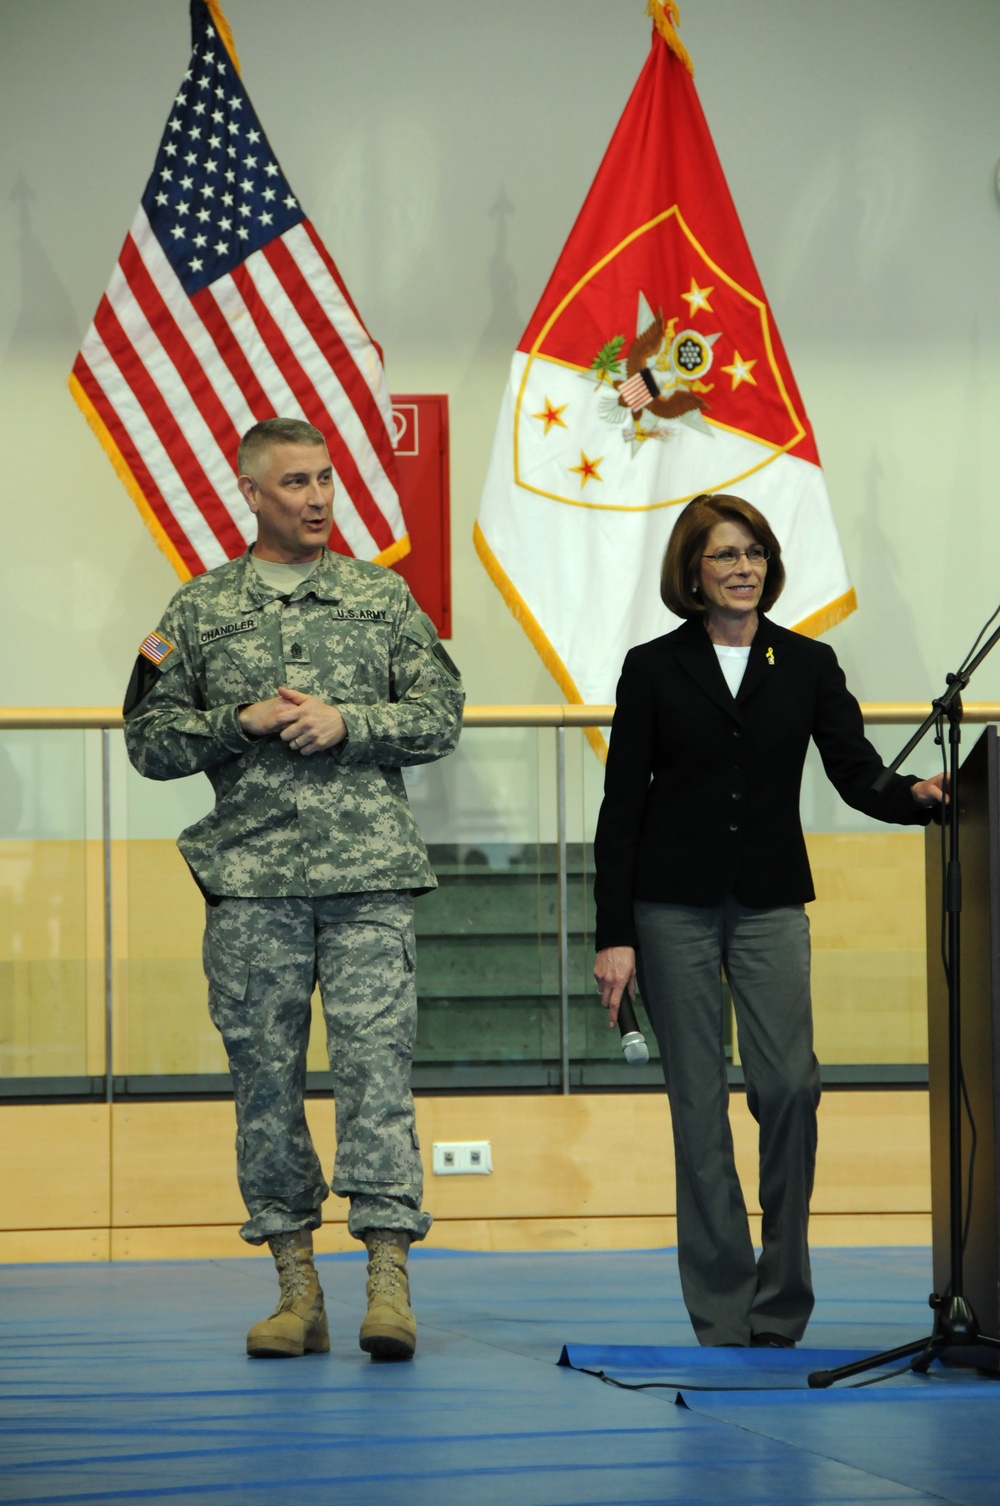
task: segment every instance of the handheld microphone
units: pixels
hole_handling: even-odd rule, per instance
[[[623,995],[620,1003],[617,1023],[619,1028],[624,1056],[629,1065],[647,1064],[649,1060],[649,1052],[647,1044],[639,1028],[632,1003],[626,991]]]

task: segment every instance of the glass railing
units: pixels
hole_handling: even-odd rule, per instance
[[[112,734],[88,729],[85,716],[61,726],[39,712],[32,724],[0,711],[0,1082],[8,1092],[23,1086],[35,1095],[104,1093],[108,1042],[106,897],[110,876],[103,871],[111,849],[104,839],[102,741]]]
[[[225,1055],[207,1014],[201,959],[203,903],[174,844],[177,832],[208,810],[212,792],[202,775],[162,785],[141,779],[128,765],[116,710],[0,710],[0,1099],[228,1094]],[[590,739],[610,724],[612,707],[468,707],[460,748],[446,761],[405,771],[409,796],[431,852],[440,888],[417,901],[419,1019],[413,1086],[425,1092],[515,1091],[562,1092],[660,1086],[653,1034],[649,1067],[629,1068],[596,1000],[593,984],[592,840],[604,772]],[[923,832],[881,826],[844,807],[811,757],[803,781],[802,810],[819,897],[811,909],[817,1049],[827,1082],[918,1083],[927,1079]],[[888,759],[902,740],[897,727],[924,719],[923,705],[863,706],[870,735]],[[327,1092],[324,1031],[317,1022],[308,1057],[311,1090]],[[998,721],[1000,705],[967,705],[965,722]],[[909,766],[930,773],[938,756],[929,739]],[[732,1078],[739,1083],[738,1045],[731,1030]]]

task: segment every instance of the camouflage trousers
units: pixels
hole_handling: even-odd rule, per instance
[[[203,954],[209,986],[209,1011],[226,1047],[234,1089],[237,1121],[237,1174],[249,1218],[240,1231],[244,1239],[257,1245],[277,1233],[318,1227],[328,1188],[304,1115],[304,1097],[311,994],[319,981],[335,1097],[337,1150],[331,1187],[334,1193],[350,1199],[349,1232],[361,1240],[367,1228],[400,1228],[419,1241],[430,1227],[431,1217],[421,1211],[422,1175],[409,1081],[416,1028],[415,952],[412,897],[404,891],[307,898],[223,898],[208,909]]]

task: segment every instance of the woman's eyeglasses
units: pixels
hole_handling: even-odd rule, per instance
[[[745,550],[739,550],[734,547],[721,548],[713,553],[704,555],[703,558],[710,560],[718,567],[725,568],[736,566],[744,554],[749,563],[754,564],[765,563],[770,557],[770,550],[765,546],[758,544],[753,544]]]

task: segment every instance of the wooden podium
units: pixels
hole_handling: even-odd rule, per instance
[[[963,887],[961,913],[961,1056],[968,1096],[977,1134],[969,1227],[963,1262],[964,1294],[977,1316],[981,1333],[1000,1336],[1000,1114],[997,1107],[1000,1082],[1000,742],[996,725],[987,726],[959,769],[960,857]],[[942,962],[942,831],[935,823],[928,828],[925,842],[930,1115],[934,1291],[943,1295],[951,1278],[948,1067],[948,993]],[[1000,1370],[1000,1349],[950,1347],[942,1357],[949,1363]],[[973,1133],[963,1104],[961,1137],[963,1218],[968,1211],[968,1167]]]

